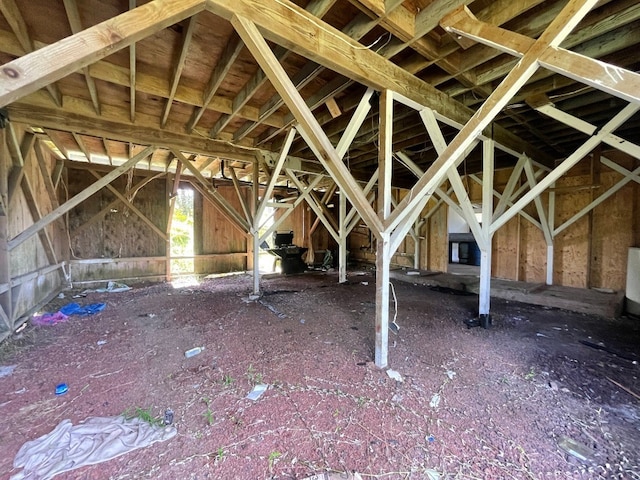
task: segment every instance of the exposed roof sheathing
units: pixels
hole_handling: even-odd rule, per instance
[[[338,144],[367,88],[373,88],[372,107],[345,154],[344,162],[357,179],[368,179],[378,166],[378,93],[387,87],[459,124],[466,122],[518,63],[517,46],[530,47],[568,3],[564,0],[429,0],[233,0],[146,1],[126,0],[65,0],[61,2],[4,0],[0,5],[0,64],[38,65],[41,61],[61,68],[49,76],[36,69],[19,72],[28,82],[38,78],[38,87],[29,93],[13,94],[0,86],[0,103],[8,106],[10,119],[30,124],[69,160],[119,165],[146,144],[161,147],[148,161],[149,169],[174,169],[178,161],[168,148],[178,148],[205,177],[224,175],[223,166],[235,166],[239,178],[250,179],[256,158],[279,152],[289,128],[297,121],[230,22],[235,14],[254,22],[334,146]],[[574,75],[562,75],[547,68],[539,68],[484,131],[506,147],[548,166],[570,155],[589,137],[585,132],[542,114],[535,108],[547,103],[597,129],[607,124],[630,100],[596,88]],[[633,73],[640,66],[640,4],[635,0],[602,0],[584,17],[558,47]],[[401,152],[425,172],[438,156],[417,110],[396,103],[393,115],[393,152]],[[513,40],[513,53],[457,34],[449,27],[470,17],[484,26],[502,28],[517,35],[504,35],[505,42]],[[307,143],[298,136],[289,152],[302,170],[319,171],[323,169]],[[634,114],[615,131],[619,139],[640,144],[640,115]],[[408,187],[415,183],[415,176],[401,164],[394,165],[394,183]],[[110,47],[68,64],[68,49],[90,49],[108,43]],[[478,146],[461,166],[468,172],[481,171],[481,150]],[[497,151],[496,168],[516,164],[517,157]],[[459,130],[440,121],[445,140],[449,143]],[[4,70],[0,82],[8,85],[11,75]],[[105,28],[86,30],[107,21]],[[126,17],[124,12],[141,12]]]

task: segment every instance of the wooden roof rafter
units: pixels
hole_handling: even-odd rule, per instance
[[[136,110],[136,43],[132,42],[129,46],[129,79],[130,101],[130,118],[131,122],[135,122]],[[129,0],[129,11],[135,10],[136,6],[137,0]]]
[[[79,32],[83,29],[78,9],[77,0],[64,0],[64,5],[71,29],[74,34]],[[94,79],[90,75],[88,67],[83,67],[82,70],[85,80],[96,114],[101,115],[101,109],[99,97],[96,85]]]
[[[376,20],[372,20],[367,16],[357,17],[342,30],[344,34],[355,40],[359,40],[363,37],[382,21],[385,17],[391,13],[399,6],[401,2],[395,0],[386,5],[385,14]],[[284,104],[284,100],[276,93],[260,110],[260,119],[251,123],[248,122],[234,134],[234,140],[239,140],[243,138],[257,127],[274,112]],[[302,88],[308,83],[325,71],[325,67],[314,62],[308,62],[292,80],[298,89]],[[319,100],[312,101],[310,106],[312,110],[325,103],[353,83],[350,79],[346,79],[343,81],[338,81],[329,91],[324,93]],[[290,126],[291,122],[288,122],[286,128]]]
[[[193,35],[196,23],[195,15],[185,20],[185,24],[182,37],[179,57],[175,62],[169,95],[167,99],[161,121],[161,128],[165,127],[182,73],[185,63],[187,54]]]
[[[221,117],[211,129],[209,133],[209,137],[216,138],[222,130],[227,127],[242,107],[246,105],[252,97],[267,81],[267,77],[263,71],[259,69],[247,82],[240,92],[234,98],[232,102],[232,109],[231,113],[222,115]],[[313,0],[307,7],[307,11],[311,14],[319,18],[325,15],[336,0]],[[283,62],[292,52],[284,47],[277,47],[274,52],[279,61]]]

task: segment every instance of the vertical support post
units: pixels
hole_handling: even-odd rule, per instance
[[[337,230],[338,240],[338,276],[339,283],[344,283],[347,279],[347,237],[348,235],[346,221],[346,197],[339,189],[336,193],[338,196],[338,226]]]
[[[482,222],[481,233],[483,240],[481,248],[480,271],[479,298],[479,316],[480,324],[483,328],[487,328],[491,325],[490,308],[490,302],[492,238],[490,227],[493,216],[493,186],[494,164],[494,141],[489,139],[483,142],[483,170],[482,193]]]
[[[344,283],[347,279],[347,239],[348,235],[346,221],[346,195],[341,190],[339,193],[339,251],[339,283]]]
[[[389,319],[389,288],[390,278],[389,271],[391,256],[390,239],[390,235],[383,231],[377,239],[376,260],[376,306],[375,329],[375,365],[379,368],[385,368],[388,364],[388,341]]]
[[[172,211],[175,200],[173,197],[173,190],[172,175],[167,171],[165,178],[165,191],[167,200],[165,205],[167,217],[166,226],[165,257],[165,280],[170,283],[172,275],[171,268],[171,235]]]
[[[168,206],[166,232],[166,249],[165,253],[166,257],[166,279],[168,282],[172,280],[171,261],[171,232],[175,208],[176,198],[178,192],[181,174],[182,164],[178,161],[176,165],[176,171],[173,177],[167,172],[166,179],[166,188],[168,192]]]
[[[258,227],[254,224],[251,231],[252,236],[253,248],[253,295],[260,295],[260,264],[259,260],[260,244],[260,236],[258,231]]]
[[[260,244],[260,236],[259,231],[263,209],[260,208],[260,201],[259,194],[260,190],[259,173],[260,163],[256,157],[253,167],[253,173],[251,211],[253,222],[250,232],[252,241],[252,257],[253,279],[253,295],[260,295],[260,266],[259,262]],[[279,172],[274,170],[273,174],[277,176]],[[263,199],[266,205],[267,198]]]
[[[549,230],[551,233],[551,242],[547,244],[546,278],[546,285],[553,285],[554,257],[554,240],[555,236],[553,232],[555,228],[554,221],[555,223],[555,191],[551,190],[549,193],[548,202],[548,218]],[[554,182],[551,186],[552,189],[556,187]]]
[[[420,268],[420,237],[419,233],[420,229],[420,223],[421,221],[419,216],[415,221],[414,228],[414,234],[413,238],[414,242],[414,269],[417,270]]]
[[[375,365],[379,368],[385,368],[388,364],[389,295],[389,286],[390,278],[389,271],[391,256],[391,234],[387,230],[377,235],[376,262],[376,307],[375,330]],[[383,221],[388,218],[391,212],[392,143],[393,119],[393,92],[384,89],[380,94],[379,115],[379,173],[377,207],[378,218]]]
[[[8,148],[6,142],[7,138],[6,128],[0,128],[0,332],[13,329],[12,306],[12,290],[10,286],[11,275],[10,264],[10,254],[8,246],[9,236],[8,206],[9,198],[8,178],[10,169]]]

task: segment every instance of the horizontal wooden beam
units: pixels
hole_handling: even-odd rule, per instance
[[[155,127],[134,125],[129,123],[110,120],[89,115],[78,115],[67,109],[51,108],[46,108],[18,102],[7,107],[10,117],[13,121],[40,127],[51,130],[76,132],[80,134],[99,137],[124,142],[131,142],[143,145],[153,144],[160,147],[175,148],[185,152],[196,153],[249,163],[254,163],[256,151],[269,157],[272,153],[268,150],[237,146],[224,141],[205,138],[199,135],[191,135],[174,131],[168,128],[162,129]],[[293,156],[287,156],[288,167],[296,170],[317,173],[323,169],[317,161]],[[104,117],[106,108],[102,108]]]
[[[617,66],[605,63],[554,45],[549,45],[539,56],[538,61],[540,65],[552,71],[634,103],[640,103],[640,74],[631,71]],[[459,35],[476,41],[517,57],[522,57],[535,44],[535,40],[514,32],[482,22],[475,18],[468,9],[464,9],[465,15],[455,16],[455,23],[444,25],[445,29],[453,35]]]
[[[48,46],[3,65],[0,69],[0,107],[7,105],[30,93],[35,91],[142,39],[203,10],[204,0],[182,0],[178,2],[171,0],[155,0],[132,10],[126,12]]]

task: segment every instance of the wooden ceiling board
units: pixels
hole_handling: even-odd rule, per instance
[[[228,66],[222,56],[235,33],[229,21],[205,10],[194,17],[193,37],[185,53],[181,51],[186,22],[170,25],[136,43],[136,121],[132,125],[129,113],[130,96],[129,47],[114,52],[89,67],[102,109],[101,118],[120,123],[118,136],[130,126],[159,129],[169,97],[173,97],[166,124],[170,132],[183,132],[203,101],[213,70],[229,67],[198,122],[194,135],[203,140],[226,114],[232,113],[218,137],[242,145],[258,145],[278,151],[291,118],[288,106],[277,103],[278,95],[268,79],[244,98],[248,83],[261,74],[256,61],[245,47]],[[478,0],[459,2],[448,0],[408,0],[388,3],[397,9],[380,17],[356,0],[336,0],[323,17],[312,22],[319,27],[317,38],[350,48],[342,37],[338,40],[331,28],[357,34],[360,44],[384,55],[397,65],[461,103],[476,111],[517,62],[517,58],[481,44],[463,50],[438,23],[446,12],[439,6],[465,3],[479,19],[535,39],[546,29],[568,0]],[[558,107],[603,126],[624,103],[609,94],[580,89],[584,84],[542,69],[525,84],[510,102],[511,107],[500,113],[494,122],[553,158],[576,147],[583,138],[569,127],[542,117],[523,102],[531,95],[540,92],[556,98]],[[635,0],[602,0],[579,24],[562,44],[574,52],[634,71],[639,70],[640,26],[640,4]],[[31,38],[38,48],[72,35],[63,1],[34,0],[18,3]],[[334,94],[341,115],[334,119],[323,102],[318,102],[313,114],[335,144],[341,136],[365,88],[356,81]],[[404,148],[426,168],[435,155],[430,148],[425,150],[425,130],[416,114],[403,115],[401,107],[397,111],[394,148]],[[99,117],[91,100],[89,85],[81,69],[55,82],[66,102],[59,108],[93,120]],[[79,20],[85,29],[129,10],[129,0],[77,0]],[[353,162],[373,170],[377,163],[375,130],[367,118],[350,150]],[[331,85],[342,83],[340,74],[324,67],[298,91],[306,102],[314,100]],[[5,64],[26,54],[8,22],[0,14],[0,64]],[[279,60],[289,78],[298,79],[311,62],[298,50]],[[56,108],[48,91],[40,90],[20,100],[33,108]],[[631,141],[639,142],[636,116],[618,129],[619,134]],[[292,32],[277,32],[285,37],[303,26],[293,6],[285,10]],[[174,93],[171,89],[180,53],[185,61]],[[129,151],[121,143],[107,140],[112,156]],[[295,152],[308,158],[314,158],[307,146],[295,141]],[[87,143],[86,148],[106,149],[99,135]],[[318,3],[300,0],[294,3],[305,9]],[[74,139],[59,133],[58,138],[72,146]],[[255,124],[255,120],[266,110],[275,112]],[[424,15],[433,11],[439,12],[437,19]],[[271,49],[279,52],[283,49],[269,42]],[[372,113],[377,110],[377,100],[374,96]],[[280,0],[279,5],[292,5],[286,0]],[[413,39],[411,29],[421,33]],[[153,0],[138,0],[138,6]],[[415,24],[402,23],[413,17]],[[206,154],[197,161],[207,162]],[[455,132],[447,129],[449,139]]]

